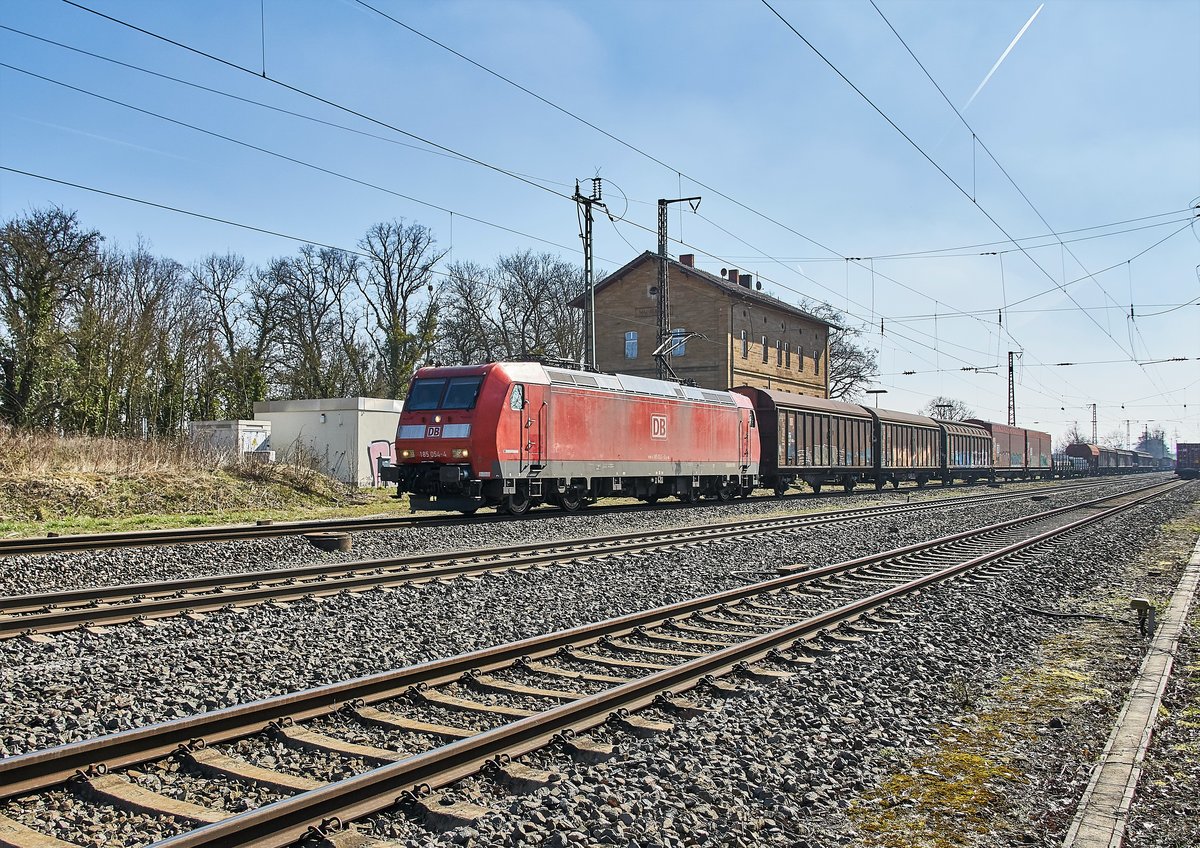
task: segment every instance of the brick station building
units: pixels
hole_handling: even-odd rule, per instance
[[[678,336],[699,332],[673,353],[669,363],[681,379],[693,379],[698,386],[715,389],[744,385],[818,397],[828,397],[828,346],[830,323],[758,290],[749,274],[722,268],[721,277],[696,268],[693,254],[682,254],[678,260],[667,260],[671,329]],[[647,251],[602,280],[595,288],[596,330],[596,367],[601,371],[656,377],[657,317],[658,255]],[[585,299],[579,296],[571,304],[583,308]]]

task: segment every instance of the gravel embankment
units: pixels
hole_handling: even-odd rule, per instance
[[[783,684],[745,686],[744,695],[726,701],[688,692],[715,712],[677,723],[674,733],[645,740],[601,730],[598,736],[618,744],[617,756],[605,763],[585,766],[551,751],[526,758],[530,765],[560,772],[561,780],[531,795],[513,795],[480,780],[463,781],[448,794],[495,810],[474,826],[437,835],[398,814],[380,815],[361,828],[408,846],[440,844],[513,845],[780,846],[1060,845],[1096,754],[1102,748],[1145,646],[1128,611],[1116,621],[1046,617],[1024,608],[1115,613],[1132,591],[1165,599],[1178,575],[1178,568],[1124,569],[1143,552],[1149,526],[1163,523],[1192,506],[1189,496],[1180,496],[1108,525],[1089,538],[1074,537],[1009,575],[975,586],[965,582],[922,594],[892,607],[918,613],[906,623],[823,659]],[[1172,790],[1152,811],[1157,828],[1168,827],[1176,842],[1144,841],[1144,845],[1195,845],[1200,834],[1191,797]],[[1103,656],[1077,650],[1086,641]]]
[[[552,509],[536,510],[526,518],[447,527],[367,531],[354,533],[354,551],[348,554],[321,554],[299,536],[172,546],[119,549],[0,558],[0,595],[19,595],[69,589],[257,571],[305,565],[317,560],[331,563],[374,558],[395,557],[604,535],[630,530],[694,526],[710,521],[733,520],[777,514],[822,511],[882,503],[899,503],[944,495],[949,501],[958,497],[1049,486],[1048,482],[1010,484],[1003,490],[992,490],[982,485],[945,490],[906,490],[850,497],[765,499],[690,507],[611,513],[592,510],[568,516]],[[1083,493],[1055,495],[1065,503],[1099,495]],[[1112,486],[1128,486],[1138,482],[1126,477]]]
[[[745,693],[728,701],[689,692],[714,712],[676,723],[675,732],[645,740],[603,729],[596,736],[618,746],[614,759],[586,766],[553,752],[539,752],[529,764],[559,772],[559,780],[532,795],[510,795],[480,780],[465,781],[449,793],[497,811],[474,826],[436,835],[399,815],[378,816],[368,827],[403,844],[546,845],[908,845],[893,838],[920,825],[961,845],[1059,845],[1096,751],[1100,750],[1144,647],[1121,603],[1133,593],[1159,598],[1170,591],[1178,571],[1159,562],[1128,570],[1156,534],[1148,529],[1193,508],[1191,488],[1084,535],[1077,535],[1006,576],[978,585],[966,581],[905,600],[896,608],[918,613],[905,623],[820,660],[781,685],[744,684]],[[746,582],[730,570],[769,572],[777,562],[827,563],[962,530],[963,513],[950,509],[875,526],[829,528],[639,556],[345,597],[167,622],[157,628],[119,627],[106,635],[62,634],[49,646],[18,640],[0,645],[0,753],[14,753],[557,629]],[[18,801],[0,805],[0,811],[82,843],[142,845],[173,832],[168,824],[106,808],[88,808],[65,792],[23,807]],[[231,781],[207,786],[168,767],[142,768],[140,784],[233,811],[271,798]],[[299,753],[266,739],[238,743],[238,752],[259,764],[301,773],[314,768],[327,779],[363,770],[364,763]],[[1022,714],[1010,701],[1012,680],[1035,681],[1044,675],[1066,687]],[[1026,503],[970,509],[970,523],[987,524],[1043,505]],[[345,734],[341,717],[313,727],[380,747],[399,747],[386,733]],[[1024,607],[1113,615],[1119,622],[1054,618]],[[1143,819],[1161,826],[1186,796],[1172,795]],[[1075,648],[1088,632],[1108,651],[1100,663]],[[1185,824],[1181,844],[1196,844],[1195,833]],[[947,813],[929,816],[931,802]]]
[[[77,631],[57,635],[50,645],[19,639],[0,643],[0,757],[502,643],[726,589],[772,573],[779,562],[822,565],[960,531],[966,523],[985,524],[1039,510],[1044,504],[1023,501],[891,518],[882,526],[859,524],[715,543],[670,553],[586,561],[570,566],[382,590],[281,606],[269,605],[207,615],[202,621],[171,619],[152,627],[122,624],[99,636]],[[533,533],[583,533],[575,516],[528,524],[501,525],[526,542]],[[478,527],[439,530],[441,548],[461,548],[480,543]],[[109,552],[116,562],[136,562],[137,551]],[[641,527],[655,520],[656,512],[629,516]],[[198,556],[195,546],[174,549],[176,556]],[[588,528],[588,532],[617,532],[612,519],[602,528]],[[487,541],[496,544],[501,529],[492,526]],[[171,552],[153,548],[143,553],[167,557]],[[1091,496],[1061,495],[1062,502]]]
[[[1124,845],[1130,848],[1192,848],[1200,843],[1200,599],[1194,599],[1189,623],[1177,650],[1172,678],[1163,699],[1163,705],[1128,821]]]

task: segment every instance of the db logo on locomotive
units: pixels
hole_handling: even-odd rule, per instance
[[[426,438],[439,438],[442,434],[442,427],[430,425],[426,430]]]
[[[651,438],[665,440],[667,437],[667,417],[664,415],[651,415]]]

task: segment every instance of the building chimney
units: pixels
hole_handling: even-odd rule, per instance
[[[730,281],[736,283],[738,279],[738,271],[734,267],[729,269],[722,269],[722,276],[726,277]]]
[[[687,267],[695,267],[695,254],[688,253],[690,254],[681,254],[679,257],[679,263]]]
[[[739,277],[739,284],[744,287],[748,288],[752,288],[752,274],[741,274]]]

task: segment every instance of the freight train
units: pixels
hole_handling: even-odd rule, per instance
[[[1177,443],[1175,467],[1176,474],[1183,479],[1196,479],[1200,474],[1200,443]]]
[[[381,479],[398,484],[398,494],[408,493],[412,510],[452,510],[470,514],[487,505],[518,516],[543,502],[572,512],[602,497],[627,497],[653,503],[666,496],[688,502],[748,496],[755,488],[773,489],[778,495],[803,482],[816,491],[836,485],[848,492],[861,485],[898,487],[903,480],[917,483],[1042,478],[1056,474],[1048,434],[984,421],[956,422],[752,387],[718,391],[629,375],[604,374],[537,362],[495,362],[481,365],[423,368],[414,375],[397,430],[394,462],[381,468]],[[1109,465],[1089,467],[1080,459],[1078,473],[1107,473]],[[1120,459],[1112,470],[1140,470]]]

